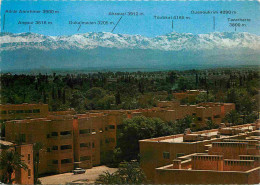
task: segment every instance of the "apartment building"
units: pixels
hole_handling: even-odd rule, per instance
[[[39,174],[50,173],[61,173],[71,171],[76,167],[86,168],[90,168],[93,166],[101,164],[102,160],[101,156],[106,154],[106,152],[113,151],[116,145],[116,129],[118,125],[122,123],[123,117],[122,115],[115,112],[110,115],[103,113],[91,113],[76,115],[50,115],[44,118],[38,118],[7,121],[5,130],[6,132],[6,141],[29,143],[36,143],[38,142],[43,144],[43,148],[40,152],[39,157],[40,159]]]
[[[210,102],[206,103],[202,103],[195,105],[180,105],[180,102],[170,101],[159,101],[156,107],[150,109],[136,110],[134,111],[140,114],[140,111],[144,116],[151,117],[158,117],[163,120],[166,121],[170,121],[174,122],[183,118],[188,115],[196,117],[197,119],[196,123],[201,124],[205,124],[208,120],[212,120],[215,124],[220,124],[225,115],[232,110],[235,110],[235,104],[231,103],[214,103]]]
[[[43,104],[35,105],[26,104],[18,105],[10,105],[2,106],[2,111],[14,110],[13,106],[20,110],[24,110],[23,113],[12,114],[12,120],[5,121],[5,137],[6,141],[26,143],[30,144],[39,142],[43,144],[43,148],[40,152],[40,161],[39,174],[52,173],[61,173],[71,171],[76,167],[87,168],[104,163],[107,161],[117,144],[117,131],[121,129],[122,125],[124,119],[142,115],[149,117],[158,117],[165,121],[175,121],[183,118],[187,115],[194,115],[202,118],[198,121],[203,123],[210,118],[219,124],[226,113],[234,108],[234,104],[221,104],[213,103],[189,106],[182,105],[178,102],[173,101],[171,102],[158,102],[158,106],[150,109],[124,110],[105,110],[91,111],[84,114],[76,114],[76,112],[71,110],[67,111],[52,112],[48,112],[48,106]],[[34,115],[33,111],[31,115],[25,114],[25,110],[34,110],[39,109],[38,113]],[[24,116],[22,119],[20,115]]]
[[[157,184],[232,184],[237,183],[256,184],[260,182],[259,143],[260,139],[259,135],[260,133],[257,129],[257,123],[231,127],[232,128],[224,128],[208,130],[192,133],[188,130],[183,134],[162,137],[143,140],[139,141],[140,143],[141,167],[144,171],[148,179]],[[232,130],[228,132],[225,130]]]
[[[12,176],[13,181],[14,179],[13,183],[18,184],[34,184],[34,175],[33,156],[33,146],[32,144],[18,145],[11,142],[0,140],[0,153],[4,152],[6,150],[13,150],[15,151],[22,156],[21,159],[26,165],[27,167],[27,169],[16,169]],[[0,169],[0,177],[7,174],[4,174],[3,170]]]
[[[12,104],[8,104],[6,105],[0,104],[0,122],[16,119],[25,119],[28,117],[33,118],[46,117],[48,114],[49,113],[47,104],[29,104],[25,103],[23,104],[18,104],[16,105]]]

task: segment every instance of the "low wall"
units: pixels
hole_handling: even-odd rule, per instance
[[[155,178],[154,183],[159,184],[258,184],[260,181],[259,177],[260,173],[260,167],[254,169],[246,172],[239,172],[231,171],[227,172],[219,171],[195,170],[188,170],[170,169],[166,169],[163,167],[156,169]]]

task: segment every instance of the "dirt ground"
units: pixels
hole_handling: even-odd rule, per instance
[[[94,183],[96,179],[97,179],[99,175],[106,171],[110,171],[108,172],[113,173],[118,169],[116,168],[111,168],[104,166],[97,166],[99,167],[95,167],[86,170],[85,174],[78,174],[74,175],[73,173],[66,173],[55,175],[48,176],[40,178],[39,178],[42,184],[58,184],[75,183],[83,183],[87,184],[90,183]]]

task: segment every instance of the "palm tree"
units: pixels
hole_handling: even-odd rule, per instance
[[[118,174],[116,173],[111,173],[108,171],[105,172],[104,171],[102,175],[101,173],[95,183],[96,184],[122,184],[121,180]]]
[[[119,166],[119,167],[117,171],[113,173],[105,172],[99,176],[95,183],[96,184],[143,184],[147,181],[144,173],[140,167],[138,162],[133,160],[134,161],[128,162],[122,162]]]
[[[21,158],[22,156],[20,154],[13,150],[2,150],[0,156],[0,169],[4,172],[2,173],[7,175],[3,175],[2,180],[3,184],[4,183],[12,184],[13,179],[12,178],[12,174],[17,170],[22,169],[20,168],[27,170],[28,167],[27,166],[22,160]]]

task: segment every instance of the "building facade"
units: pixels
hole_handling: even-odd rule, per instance
[[[251,124],[236,126],[229,128],[224,128],[209,130],[193,133],[187,131],[183,134],[150,139],[140,141],[141,167],[150,181],[157,184],[232,184],[236,183],[257,184],[260,182],[260,168],[259,157],[260,152],[259,148],[260,140],[258,127],[257,124]],[[222,130],[233,130],[228,133]]]
[[[43,104],[35,105],[28,104],[16,105],[8,105],[0,107],[2,112],[9,113],[9,110],[15,111],[15,114],[8,114],[9,117],[1,117],[1,119],[10,120],[5,122],[5,137],[6,141],[26,143],[24,144],[42,143],[43,147],[40,153],[40,159],[39,174],[52,173],[61,173],[71,171],[76,167],[87,168],[105,163],[108,161],[111,154],[115,148],[117,143],[117,132],[122,127],[123,119],[131,118],[135,116],[158,117],[165,121],[169,121],[174,122],[185,117],[187,115],[196,116],[199,118],[197,122],[203,124],[209,119],[219,124],[226,113],[234,108],[234,104],[228,104],[214,103],[202,104],[191,106],[180,105],[178,101],[172,101],[168,102],[158,102],[158,106],[150,109],[122,110],[105,110],[91,111],[84,114],[77,114],[73,111],[48,112],[48,106]],[[29,116],[25,110],[32,110]],[[38,113],[34,113],[37,108]]]
[[[29,104],[26,103],[22,104],[16,104],[18,105],[10,104],[4,105],[0,104],[0,122],[17,119],[36,118],[42,117],[46,117],[49,113],[47,104]]]
[[[0,141],[0,153],[4,152],[6,150],[12,150],[16,151],[20,156],[21,154],[21,159],[25,164],[27,167],[27,169],[16,169],[14,173],[12,175],[13,182],[11,183],[18,184],[34,184],[34,174],[33,155],[33,145],[31,144],[27,144],[19,145],[9,142],[1,140]],[[6,175],[3,169],[1,170],[0,171],[0,177]]]

